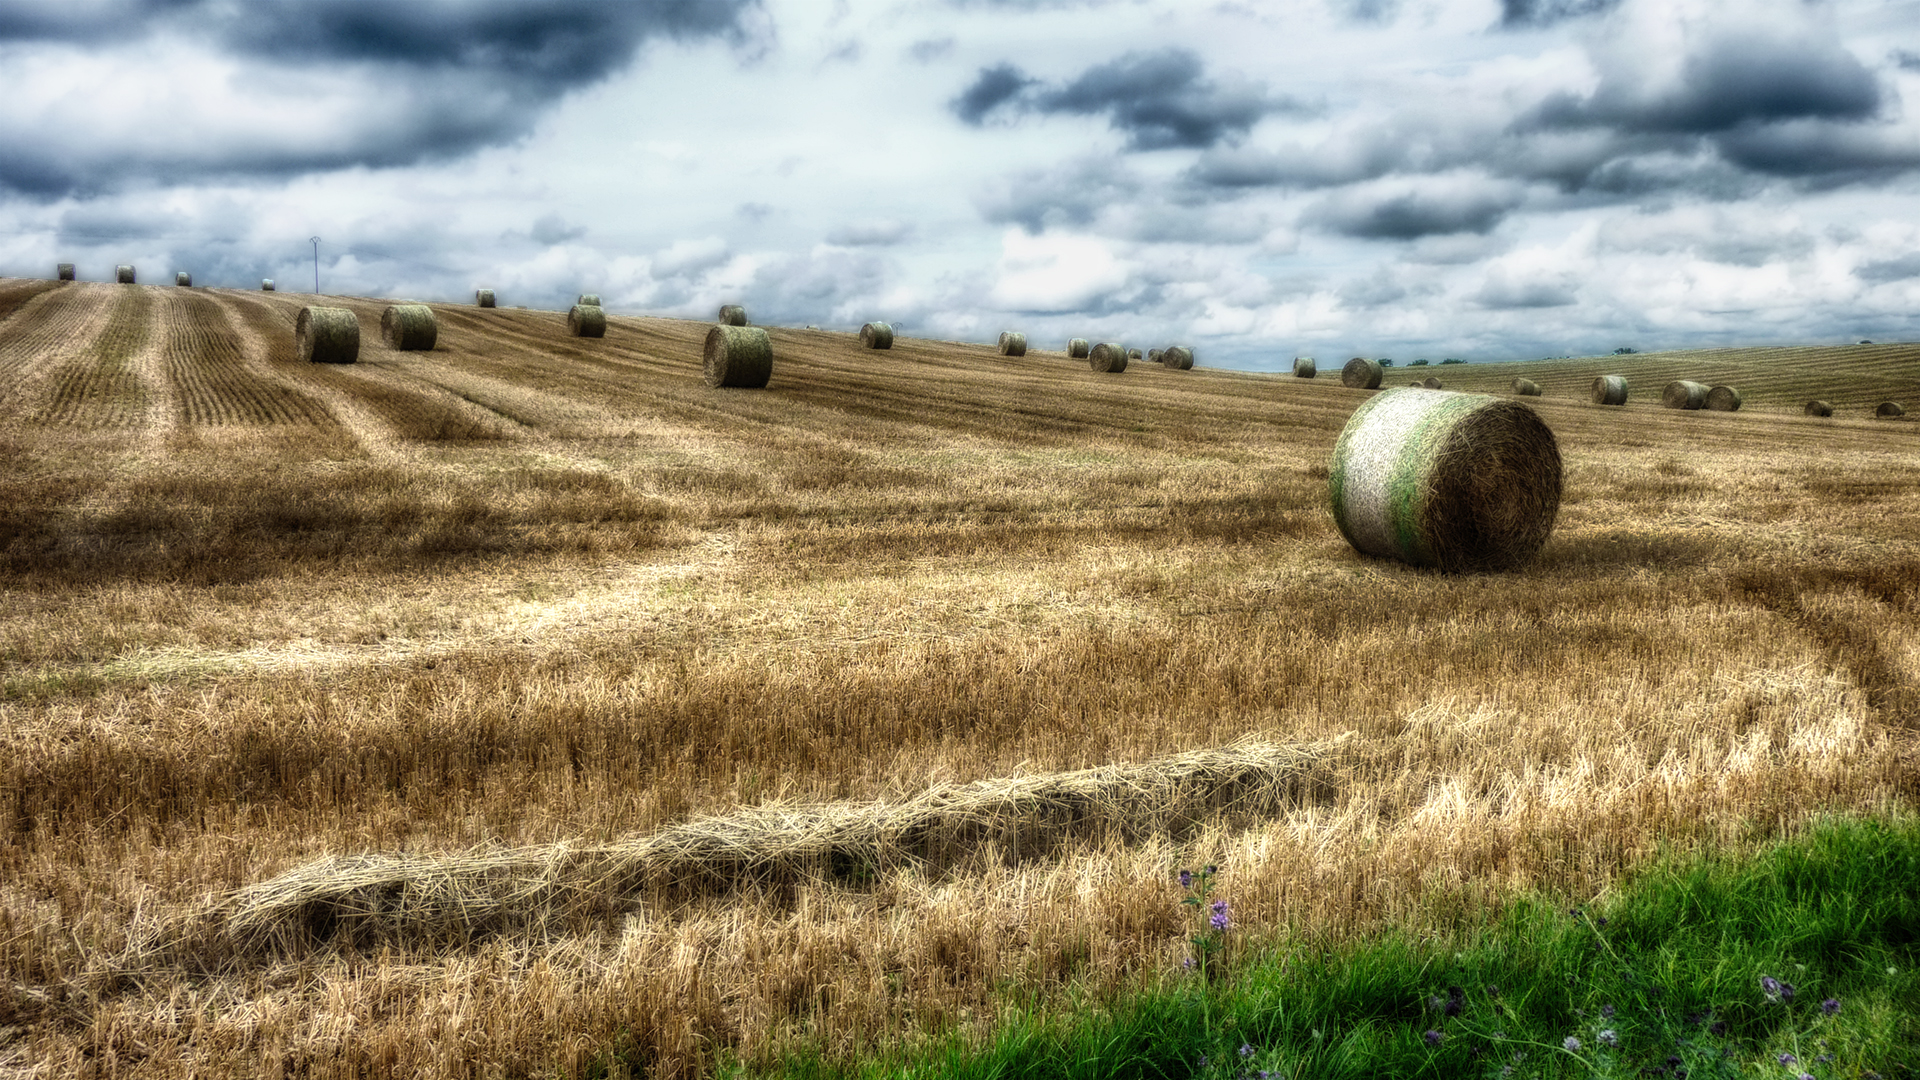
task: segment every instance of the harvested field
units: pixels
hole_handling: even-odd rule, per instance
[[[1829,352],[1781,377],[1771,360],[1647,355],[1448,369],[1447,389],[1504,393],[1523,375],[1564,462],[1555,530],[1520,571],[1448,575],[1357,554],[1327,508],[1330,450],[1369,390],[1209,368],[1102,380],[1078,363],[1001,360],[992,348],[897,337],[881,363],[848,334],[767,328],[779,371],[763,391],[714,392],[702,378],[703,322],[611,315],[606,339],[568,338],[564,313],[437,304],[435,349],[396,353],[368,334],[355,366],[304,365],[292,356],[292,317],[305,302],[351,307],[370,329],[386,300],[80,283],[29,293],[0,320],[0,817],[0,1072],[145,1076],[588,1074],[617,1045],[655,1077],[699,1075],[724,1051],[754,1063],[801,1044],[833,1059],[946,1031],[986,1039],[1004,1014],[1087,1008],[1176,977],[1187,931],[1171,869],[1211,862],[1248,941],[1288,929],[1331,944],[1392,921],[1416,933],[1455,926],[1522,887],[1584,903],[1661,849],[1790,835],[1824,812],[1912,807],[1920,797],[1920,425],[1872,419],[1878,400],[1920,400],[1890,351]],[[1705,417],[1666,410],[1646,391],[1615,408],[1587,402],[1593,376],[1617,371],[1645,389],[1695,375],[1742,388],[1741,411]],[[51,421],[46,406],[69,379],[87,386]]]

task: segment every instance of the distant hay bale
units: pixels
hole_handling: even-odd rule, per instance
[[[1351,388],[1376,389],[1380,387],[1384,372],[1382,366],[1376,361],[1361,357],[1353,357],[1342,368],[1342,385]]]
[[[1432,375],[1424,379],[1422,384],[1424,388],[1428,389],[1437,390],[1443,389],[1442,381]]]
[[[1087,339],[1073,338],[1067,344],[1067,353],[1070,358],[1081,359],[1088,358],[1091,346]]]
[[[1008,331],[1000,333],[998,344],[998,351],[1002,356],[1017,357],[1024,356],[1027,350],[1027,340],[1023,333]]]
[[[1715,385],[1708,391],[1705,401],[1705,408],[1709,410],[1730,412],[1739,410],[1742,403],[1742,397],[1738,389],[1725,385]]]
[[[495,292],[490,289],[477,289],[475,294],[477,306],[481,308],[496,308],[496,302]]]
[[[131,265],[121,264],[116,266],[116,282],[120,284],[136,284],[135,268]]]
[[[1522,396],[1541,396],[1541,388],[1533,381],[1523,378],[1514,378],[1512,385],[1512,389],[1515,394]]]
[[[1313,379],[1317,374],[1316,360],[1311,357],[1296,357],[1293,362],[1293,373],[1296,378]]]
[[[1704,407],[1709,390],[1708,385],[1688,380],[1676,380],[1667,384],[1663,391],[1662,398],[1662,406],[1673,409],[1696,410]]]
[[[180,271],[177,272],[175,281],[176,287],[191,287],[192,283],[192,278],[190,272]]]
[[[703,353],[705,381],[709,387],[762,388],[768,384],[772,370],[773,358],[769,334],[762,328],[719,324],[710,329],[705,340]]]
[[[1167,347],[1161,354],[1161,364],[1165,367],[1172,370],[1191,370],[1194,365],[1194,356],[1190,348],[1178,345]]]
[[[1146,359],[1150,362],[1155,363],[1163,363],[1164,350],[1155,348],[1148,351]]]
[[[1818,399],[1807,402],[1804,408],[1805,415],[1820,417],[1831,417],[1833,413],[1833,408],[1830,403]]]
[[[1114,343],[1100,343],[1092,347],[1089,353],[1089,361],[1091,369],[1096,372],[1107,373],[1121,373],[1126,370],[1128,362],[1127,352],[1121,345]]]
[[[748,325],[747,315],[743,305],[724,305],[719,309],[718,322],[723,325],[738,327],[744,327]]]
[[[1415,378],[1410,381],[1407,385],[1412,388],[1425,389],[1425,383],[1423,379]]]
[[[75,264],[71,263],[59,263],[57,266],[57,280],[64,281],[72,281],[76,280],[75,273]]]
[[[262,279],[261,286],[261,291],[271,292],[276,291],[274,279],[268,278]]]
[[[381,322],[382,339],[390,349],[405,351],[427,351],[433,348],[437,340],[437,321],[431,308],[425,304],[409,303],[388,306],[383,312]]]
[[[1879,404],[1874,412],[1877,418],[1896,418],[1904,416],[1905,412],[1903,406],[1896,402],[1888,401]]]
[[[1134,361],[1143,359],[1143,351],[1138,348],[1128,348],[1127,355],[1130,361]]]
[[[568,312],[568,325],[571,336],[590,338],[604,338],[607,326],[607,321],[604,309],[596,305],[576,304]]]
[[[360,329],[357,315],[347,308],[309,306],[301,309],[296,321],[296,349],[302,361],[317,363],[352,363],[356,361],[360,340]]]
[[[861,327],[860,340],[864,347],[874,350],[882,350],[891,349],[895,337],[890,324],[883,322],[868,322]]]
[[[576,306],[591,307],[602,307],[601,300],[598,294],[580,294],[576,301]]]
[[[1621,375],[1603,375],[1595,378],[1591,386],[1591,399],[1594,404],[1620,406],[1627,402],[1629,389],[1626,377]]]
[[[1337,528],[1357,551],[1446,570],[1499,570],[1520,566],[1536,554],[1552,532],[1562,493],[1562,462],[1553,433],[1527,405],[1487,395],[1416,393],[1397,387],[1375,396],[1356,409],[1336,442],[1330,466],[1329,493]]]

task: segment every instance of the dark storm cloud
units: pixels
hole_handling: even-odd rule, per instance
[[[1081,227],[1090,224],[1105,208],[1131,203],[1143,187],[1137,178],[1105,161],[1083,161],[1058,171],[1029,171],[999,180],[977,200],[984,218],[991,223],[1016,223],[1036,234],[1050,227]]]
[[[1303,222],[1362,239],[1409,240],[1427,236],[1463,233],[1486,234],[1522,202],[1519,193],[1511,190],[1482,190],[1464,189],[1439,192],[1410,192],[1380,197],[1344,196],[1326,200],[1304,213]]]
[[[1518,278],[1506,273],[1497,271],[1490,274],[1474,298],[1481,306],[1492,309],[1526,309],[1568,306],[1574,304],[1577,299],[1572,289],[1563,284],[1534,278]]]
[[[1901,49],[1893,52],[1890,57],[1898,67],[1907,70],[1920,70],[1920,53]]]
[[[1854,275],[1863,281],[1878,284],[1920,277],[1920,255],[1910,255],[1890,259],[1867,262],[1855,268]]]
[[[1570,19],[1607,12],[1619,6],[1621,0],[1501,0],[1501,25],[1508,28],[1531,28],[1548,26]]]
[[[1174,48],[1147,53],[1132,53],[1089,69],[1063,86],[1047,88],[1009,63],[982,69],[974,81],[950,106],[959,119],[978,127],[993,110],[1004,108],[1044,114],[1106,115],[1112,127],[1126,134],[1131,149],[1205,148],[1244,137],[1263,116],[1280,111],[1307,111],[1298,101],[1269,96],[1262,88],[1243,82],[1224,83],[1205,77],[1203,60],[1191,50]]]

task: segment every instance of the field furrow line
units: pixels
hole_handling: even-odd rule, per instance
[[[47,381],[78,354],[90,350],[96,338],[104,332],[113,311],[111,295],[97,288],[68,288],[41,294],[18,310],[15,317],[0,325],[0,415],[13,414],[30,415],[45,394]]]
[[[334,422],[325,407],[289,382],[252,370],[247,361],[244,342],[225,308],[205,296],[183,297],[184,317],[170,327],[167,354],[168,375],[180,392],[178,414],[183,423],[204,427],[227,426],[322,425]]]
[[[121,287],[105,330],[85,350],[64,360],[52,374],[33,419],[43,425],[96,429],[124,429],[142,424],[157,394],[143,374],[145,354],[152,336],[153,298],[148,287]]]

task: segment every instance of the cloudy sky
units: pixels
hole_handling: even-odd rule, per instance
[[[756,322],[847,328],[884,318],[909,335],[984,341],[1011,327],[1049,348],[1069,336],[1195,346],[1203,364],[1278,371],[1296,355],[1501,359],[1702,345],[1920,339],[1920,0],[639,0],[0,0],[0,275],[47,277],[64,260],[95,281],[129,261],[151,282],[187,268],[199,284],[311,288],[313,234],[325,291],[457,301],[492,286],[505,304],[563,308],[578,291],[598,291],[614,311],[710,318],[722,302],[744,302]]]

